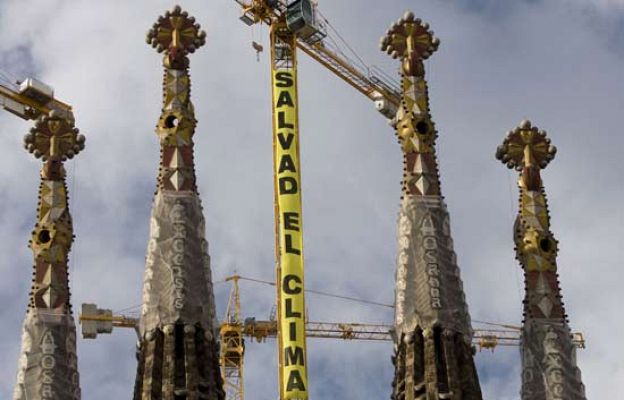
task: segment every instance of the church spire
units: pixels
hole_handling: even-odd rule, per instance
[[[33,252],[34,267],[30,299],[23,327],[21,355],[19,361],[17,380],[13,400],[28,400],[51,399],[76,400],[80,399],[79,377],[77,367],[76,344],[76,330],[71,308],[68,272],[68,257],[73,239],[72,219],[70,214],[63,162],[84,149],[85,137],[78,134],[72,115],[53,110],[49,115],[41,117],[25,138],[25,148],[37,158],[41,158],[44,162],[41,173],[37,219],[29,245]]]
[[[516,256],[524,271],[525,279],[525,293],[521,347],[522,357],[522,400],[584,400],[585,396],[579,370],[576,365],[575,348],[565,312],[558,280],[556,259],[558,243],[550,229],[550,220],[545,193],[539,170],[546,167],[556,154],[556,150],[544,131],[535,127],[528,121],[523,121],[519,126],[509,132],[502,145],[497,148],[496,157],[509,167],[519,171],[520,205],[514,228],[514,237]]]
[[[392,400],[436,399],[471,400],[482,398],[473,358],[471,323],[453,248],[448,213],[441,195],[439,173],[435,152],[436,131],[430,115],[427,85],[423,61],[437,49],[439,42],[427,25],[408,11],[397,23],[393,24],[381,42],[381,48],[393,57],[401,60],[402,101],[396,117],[396,131],[404,156],[404,177],[402,187],[403,193],[398,225],[398,248],[395,296],[395,373]]]
[[[178,6],[159,17],[147,36],[147,40],[159,53],[164,52],[163,108],[156,129],[160,142],[161,152],[157,191],[153,203],[144,279],[143,302],[139,332],[138,365],[134,395],[134,400],[158,400],[197,399],[224,400],[224,395],[219,369],[214,298],[207,242],[204,235],[205,224],[195,178],[193,156],[193,136],[196,122],[190,96],[189,60],[187,56],[205,43],[205,34],[193,18]]]

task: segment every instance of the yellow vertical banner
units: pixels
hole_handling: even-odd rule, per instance
[[[273,93],[273,129],[276,202],[277,200],[278,248],[278,260],[280,268],[279,301],[279,325],[281,333],[280,351],[282,384],[281,392],[284,399],[308,399],[307,362],[306,351],[305,328],[304,274],[301,195],[296,73],[294,69],[274,69],[272,73]]]

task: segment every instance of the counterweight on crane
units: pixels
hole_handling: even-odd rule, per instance
[[[52,88],[44,83],[33,78],[28,78],[16,85],[4,85],[0,83],[0,107],[25,120],[32,120],[47,115],[54,110],[73,120],[72,107],[54,98],[54,92]]]

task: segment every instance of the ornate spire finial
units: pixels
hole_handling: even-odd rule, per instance
[[[201,28],[199,24],[195,22],[195,18],[188,15],[187,11],[182,11],[180,6],[176,5],[171,11],[167,11],[164,15],[159,17],[158,20],[147,33],[146,41],[160,53],[165,52],[164,64],[169,68],[180,69],[188,67],[188,60],[186,56],[205,44],[206,33]]]
[[[496,157],[510,168],[514,168],[521,172],[524,167],[533,166],[543,169],[554,159],[557,149],[551,144],[551,140],[546,137],[546,132],[532,125],[530,121],[524,119],[519,126],[508,132],[503,144],[497,148]]]
[[[437,50],[440,42],[429,28],[429,24],[421,22],[421,19],[415,17],[411,11],[407,11],[402,18],[393,24],[382,39],[380,44],[381,50],[386,52],[395,59],[401,58],[403,71],[407,75],[412,76],[423,75],[422,61],[426,59]]]
[[[551,145],[551,140],[546,137],[546,132],[532,125],[530,121],[524,120],[515,128],[509,131],[502,144],[497,148],[496,157],[510,169],[514,168],[518,171],[522,171],[521,182],[525,186],[530,190],[538,190],[541,184],[539,170],[545,168],[554,158],[557,150],[555,146]]]
[[[498,159],[510,169],[513,168],[517,171],[522,172],[520,179],[520,184],[531,190],[538,190],[542,184],[539,170],[547,167],[550,162],[554,159],[557,152],[557,148],[550,144],[550,138],[546,138],[546,132],[531,125],[531,121],[524,120],[515,128],[508,132],[503,143],[496,150],[496,158]]]
[[[428,24],[415,17],[413,13],[407,11],[404,16],[391,26],[381,41],[381,49],[389,54],[395,59],[400,58],[402,62],[401,73],[401,86],[402,90],[401,105],[397,113],[395,126],[400,144],[404,153],[404,178],[402,183],[404,195],[440,195],[440,186],[437,162],[435,155],[435,141],[437,133],[430,115],[427,83],[425,79],[425,73],[423,63],[438,47],[439,41],[428,28]]]
[[[64,174],[62,167],[62,162],[72,158],[85,148],[85,139],[84,135],[79,134],[79,130],[75,127],[72,119],[63,117],[52,111],[50,115],[44,116],[38,119],[35,125],[24,138],[24,146],[26,150],[37,158],[41,158],[46,163],[42,171],[42,176],[47,179],[56,180],[61,179]]]

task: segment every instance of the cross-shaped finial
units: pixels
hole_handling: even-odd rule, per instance
[[[519,126],[508,132],[507,136],[504,140],[502,145],[497,148],[496,157],[510,168],[514,168],[518,171],[522,171],[524,168],[531,167],[539,169],[545,168],[554,157],[557,151],[556,147],[551,144],[551,140],[546,137],[546,132],[532,125],[530,121],[524,119]]]
[[[198,48],[205,44],[206,33],[201,28],[199,24],[195,22],[195,18],[190,16],[177,5],[170,11],[165,12],[164,16],[160,16],[157,21],[147,33],[146,41],[160,53],[166,52],[165,62],[172,68],[185,68],[188,63],[186,55],[193,52]]]
[[[415,17],[413,13],[408,11],[396,22],[392,25],[380,42],[381,50],[386,52],[395,59],[401,58],[403,62],[403,71],[408,75],[413,76],[422,71],[422,61],[428,58],[432,53],[436,51],[439,45],[439,39],[435,37],[428,24]]]
[[[44,116],[38,119],[35,125],[24,138],[24,145],[27,151],[32,154],[37,158],[42,158],[43,162],[53,157],[63,161],[73,158],[77,154],[85,148],[85,139],[84,135],[78,134],[79,131],[71,120],[60,116],[53,110],[50,115]]]
[[[64,176],[62,162],[72,158],[85,148],[85,138],[74,125],[73,119],[62,116],[57,111],[52,111],[49,115],[43,116],[37,120],[36,124],[24,138],[24,146],[28,152],[33,154],[36,158],[40,158],[46,163],[42,171],[42,175],[47,179],[58,180]]]

